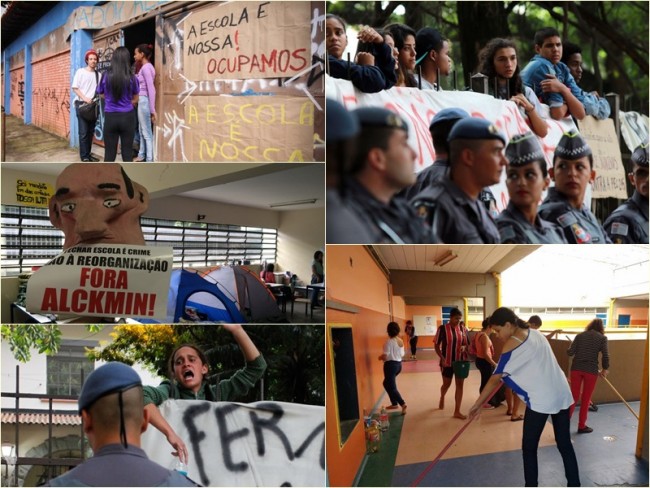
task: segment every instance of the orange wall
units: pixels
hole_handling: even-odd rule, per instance
[[[388,281],[363,246],[327,246],[326,272],[327,280],[327,298],[351,304],[364,308],[387,314],[389,313],[388,298]]]
[[[630,307],[615,307],[614,314],[614,322],[617,324],[618,315],[630,315],[631,325],[638,326],[643,326],[648,325],[648,308]]]
[[[386,337],[386,325],[390,320],[388,302],[388,281],[362,246],[327,246],[327,299],[356,307],[355,313],[327,308],[327,325],[348,324],[352,325],[360,418],[364,408],[370,410],[375,406],[383,392],[383,364],[378,359]],[[343,446],[339,446],[332,365],[329,347],[326,358],[326,447],[328,479],[331,486],[351,486],[365,456],[365,439],[361,420],[352,432]],[[392,296],[395,319],[403,328],[405,306],[401,298]],[[328,341],[330,336],[328,328]]]
[[[406,306],[403,297],[393,295],[392,299],[393,301],[393,320],[399,323],[403,331],[406,320],[411,319],[412,321],[412,317],[408,316],[406,310]],[[391,294],[392,292],[392,286],[391,288]]]

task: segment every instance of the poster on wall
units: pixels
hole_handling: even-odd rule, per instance
[[[27,310],[32,312],[70,316],[166,318],[167,299],[171,273],[173,248],[169,247],[154,247],[127,245],[82,244],[69,248],[48,262],[29,279],[27,291]]]
[[[434,336],[437,331],[437,316],[433,315],[413,315],[413,322],[418,336],[423,336],[427,335]]]
[[[185,20],[183,37],[185,77],[194,80],[275,78],[296,76],[311,65],[311,49],[309,20],[311,15],[309,2],[226,2],[195,12]]]
[[[38,207],[48,207],[48,203],[50,198],[54,193],[52,185],[44,182],[37,182],[21,179],[16,180],[16,201],[20,204]]]

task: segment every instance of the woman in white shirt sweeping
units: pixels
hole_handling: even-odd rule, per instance
[[[538,331],[530,328],[528,323],[518,318],[512,310],[501,306],[490,316],[490,323],[493,329],[505,343],[497,368],[470,411],[470,417],[480,414],[482,406],[501,380],[517,394],[526,405],[523,430],[522,449],[523,453],[525,486],[538,486],[538,473],[537,450],[541,435],[549,415],[551,415],[556,443],[563,460],[568,486],[580,486],[579,474],[577,461],[570,437],[569,422],[569,408],[574,402],[567,380],[558,363],[546,338]]]

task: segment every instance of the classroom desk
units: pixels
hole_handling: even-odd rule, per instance
[[[279,283],[265,283],[266,286],[281,304],[281,309],[283,313],[286,313],[286,304],[287,298],[290,293],[290,287],[286,285]]]

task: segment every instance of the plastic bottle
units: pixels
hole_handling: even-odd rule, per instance
[[[375,419],[370,419],[366,425],[365,430],[366,444],[367,454],[378,452],[381,440],[381,431],[379,427],[379,423]]]
[[[174,464],[174,465],[173,469],[177,471],[181,474],[185,476],[187,476],[188,472],[188,466],[179,459],[177,459]]]
[[[380,427],[382,431],[384,431],[388,430],[389,426],[389,419],[388,414],[385,408],[386,407],[382,407],[380,414]]]

